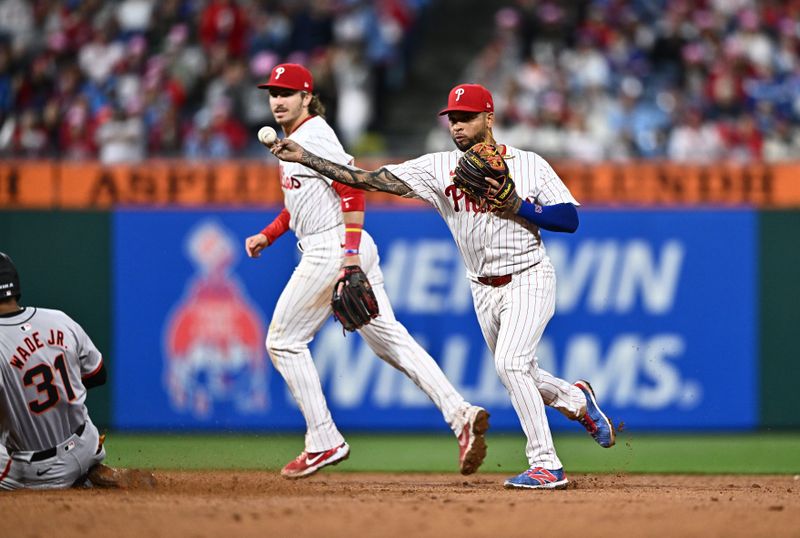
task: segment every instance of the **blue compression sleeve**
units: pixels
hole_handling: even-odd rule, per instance
[[[574,205],[570,203],[564,203],[547,206],[543,206],[531,203],[527,201],[523,201],[517,214],[532,223],[546,230],[571,233],[577,230],[579,222],[577,211]]]

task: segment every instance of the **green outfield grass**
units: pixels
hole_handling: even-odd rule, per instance
[[[556,435],[555,440],[560,458],[569,472],[613,473],[618,472],[649,473],[725,473],[800,474],[800,433],[701,435],[637,435],[621,433],[618,437],[616,447],[603,450],[586,435]],[[113,433],[107,439],[108,463],[124,467],[139,467],[161,469],[278,469],[303,450],[302,435],[195,435],[175,434],[141,435]],[[347,436],[352,450],[350,460],[331,470],[336,471],[436,472],[456,472],[457,445],[453,437],[438,435],[387,435],[355,434]],[[516,435],[493,434],[488,437],[489,452],[482,471],[516,473],[526,466],[524,455],[524,438]]]

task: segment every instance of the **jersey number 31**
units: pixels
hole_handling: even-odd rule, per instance
[[[39,393],[46,395],[46,399],[40,401],[39,399],[28,402],[28,406],[33,413],[40,414],[48,410],[57,404],[60,398],[57,386],[53,384],[54,376],[53,369],[47,364],[40,364],[24,372],[23,380],[26,387],[34,385]],[[59,354],[56,358],[53,365],[56,371],[60,376],[68,399],[71,401],[75,399],[75,395],[70,382],[68,371],[66,366],[64,354]],[[41,378],[41,382],[37,382],[37,378]]]

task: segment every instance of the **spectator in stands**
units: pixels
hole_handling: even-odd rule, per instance
[[[225,159],[233,157],[236,151],[243,150],[247,142],[247,133],[241,123],[230,115],[230,105],[223,101],[214,105],[213,109],[203,109],[196,117],[194,127],[187,136],[184,148],[184,155],[189,158],[204,159]]]
[[[627,157],[633,158],[640,157],[660,157],[664,155],[665,140],[663,140],[661,130],[669,121],[653,102],[643,99],[643,85],[638,79],[631,77],[627,77],[621,82],[619,99],[611,108],[609,112],[608,121],[616,139],[611,141],[612,150],[620,150],[630,153]],[[618,153],[617,158],[625,158],[624,153]]]
[[[251,24],[249,36],[248,50],[251,56],[255,56],[261,52],[270,51],[283,57],[291,52],[290,47],[290,41],[292,29],[292,23],[284,6],[278,5],[269,10],[261,9],[256,5],[252,5],[248,18]]]
[[[181,23],[173,26],[166,37],[162,54],[151,57],[147,74],[150,78],[150,82],[162,85],[168,93],[173,104],[182,108],[187,102],[194,103],[201,103],[201,93],[204,89],[202,82],[206,81],[209,70],[208,62],[202,48],[189,40],[189,30],[185,24]]]
[[[745,163],[762,160],[763,141],[763,137],[756,127],[755,119],[750,114],[743,114],[736,119],[723,125],[722,132],[723,139],[726,147],[726,158],[732,160]]]
[[[246,53],[247,35],[247,25],[242,7],[234,0],[210,0],[201,13],[199,33],[202,45],[208,52],[220,44],[228,55],[235,58],[241,57]]]
[[[143,90],[143,79],[142,75],[145,63],[146,41],[144,37],[137,35],[130,39],[125,46],[125,55],[117,64],[115,70],[115,77],[113,86],[114,100],[122,106],[127,108],[131,102],[141,102]]]
[[[224,106],[228,107],[232,116],[238,118],[244,117],[246,113],[245,106],[245,101],[248,90],[252,86],[247,78],[247,68],[243,61],[233,60],[223,67],[221,75],[210,82],[206,87],[205,104],[213,110],[217,104],[224,102]]]
[[[164,40],[178,24],[186,27],[190,24],[194,26],[193,20],[197,17],[196,10],[200,8],[197,2],[185,0],[157,0],[154,5],[154,11],[150,19],[148,30],[146,34],[148,41],[148,49],[154,52],[159,52],[165,47]],[[196,37],[193,41],[200,45]],[[196,31],[192,34],[196,36]]]
[[[289,8],[291,15],[291,29],[289,41],[289,49],[293,52],[300,52],[307,55],[313,53],[316,49],[327,46],[333,42],[333,19],[331,11],[331,4],[327,2],[312,2],[296,3],[288,2],[284,4]],[[365,5],[372,4],[371,2],[350,2],[349,5]],[[347,1],[339,8],[345,10],[349,8]]]
[[[800,130],[797,126],[792,124],[786,117],[778,117],[774,127],[766,136],[763,146],[763,159],[768,162],[795,161],[800,161]]]
[[[35,39],[34,15],[32,3],[28,0],[0,0],[0,35],[4,34],[10,37],[10,43],[16,55],[21,53],[30,47]]]
[[[589,130],[587,125],[586,118],[581,110],[574,110],[567,121],[567,127],[564,138],[564,158],[589,163],[597,163],[606,159],[606,150],[605,145],[602,139],[594,136]]]
[[[46,153],[47,149],[48,135],[42,123],[41,117],[36,109],[29,108],[23,111],[13,136],[12,146],[16,155],[32,158],[42,158]]]
[[[713,163],[722,157],[726,153],[723,141],[715,124],[704,122],[701,110],[697,107],[689,107],[684,113],[683,118],[677,127],[672,130],[668,143],[667,155],[669,159],[683,163]]]
[[[141,162],[145,156],[145,136],[144,124],[138,111],[133,104],[130,108],[124,109],[120,106],[115,106],[112,110],[108,119],[100,123],[95,135],[96,141],[99,148],[100,161],[105,164],[128,163]]]
[[[17,76],[15,108],[22,110],[33,108],[41,109],[44,106],[53,90],[52,85],[52,77],[55,70],[55,65],[51,56],[44,54],[40,54],[33,58],[28,70],[24,74]]]
[[[516,7],[498,9],[498,16],[513,8],[522,22],[519,29],[521,54],[496,54],[498,40],[490,42],[467,72],[478,83],[490,67],[492,84],[510,90],[495,101],[497,119],[540,126],[543,96],[557,90],[565,97],[567,110],[585,109],[586,126],[593,139],[608,140],[606,159],[657,158],[664,156],[669,145],[684,158],[695,158],[678,149],[698,135],[716,149],[710,153],[717,158],[760,159],[759,139],[769,135],[775,123],[771,115],[781,114],[792,127],[800,124],[800,106],[793,106],[800,78],[795,73],[800,50],[794,6],[784,3],[701,1],[696,5],[680,2],[655,3],[588,0],[577,5],[519,0]],[[688,127],[679,105],[683,101],[695,103],[703,124]],[[499,59],[513,62],[506,69],[497,69]],[[532,149],[537,137],[527,133],[528,147]],[[561,129],[573,118],[569,113],[561,119]],[[565,77],[569,83],[566,89],[560,88],[558,82]],[[557,157],[557,145],[544,154]],[[551,64],[553,71],[549,77],[542,76]],[[723,139],[716,124],[721,120]],[[765,100],[773,105],[769,111],[764,105]]]
[[[343,144],[347,147],[352,147],[357,143],[366,129],[373,111],[369,93],[369,89],[373,81],[369,70],[361,55],[361,50],[354,46],[339,47],[334,55],[333,67],[338,96],[338,105],[336,123],[340,131]]]
[[[154,0],[122,0],[116,8],[116,18],[118,26],[124,35],[142,35],[149,29],[154,6]]]
[[[91,81],[101,87],[111,75],[115,67],[124,57],[125,49],[123,43],[112,40],[112,25],[101,25],[95,30],[93,39],[81,48],[78,58],[81,69]]]
[[[161,110],[157,117],[153,118],[147,129],[148,136],[147,143],[148,151],[170,157],[174,157],[180,155],[183,145],[183,133],[184,129],[180,119],[180,114],[178,108],[170,102],[166,101],[164,110]]]
[[[605,55],[590,36],[586,34],[579,37],[577,47],[573,50],[568,50],[563,53],[561,63],[567,75],[570,86],[573,90],[579,92],[595,88],[606,88],[610,86],[611,78],[611,72],[609,62],[609,56]]]
[[[79,97],[66,109],[59,136],[60,157],[67,160],[84,160],[96,157],[96,144],[94,134],[95,127],[92,119],[87,101],[84,97]]]
[[[0,0],[0,143],[8,155],[23,157],[23,150],[11,143],[13,132],[32,120],[47,133],[47,155],[92,156],[97,150],[85,142],[110,107],[126,108],[136,99],[142,102],[150,155],[171,155],[185,148],[184,125],[191,126],[196,113],[222,96],[233,103],[234,113],[250,129],[269,122],[270,115],[247,90],[278,62],[308,62],[345,144],[353,151],[370,131],[382,131],[388,95],[407,86],[409,43],[426,0],[402,0],[323,2],[223,0]],[[800,35],[795,2],[755,2],[751,0],[713,0],[654,2],[518,0],[496,10],[494,35],[462,77],[442,73],[448,84],[457,77],[484,84],[494,92],[497,122],[520,147],[537,148],[547,157],[572,157],[594,160],[601,151],[609,159],[657,158],[680,153],[681,139],[709,138],[718,125],[724,142],[717,158],[754,159],[794,155],[798,141],[792,135],[800,124]],[[226,134],[217,145],[228,156],[247,155],[253,146],[233,144]],[[682,103],[690,103],[700,112],[702,124],[688,128]],[[577,156],[569,139],[585,141],[586,153]],[[89,108],[84,112],[68,114],[78,100]],[[664,96],[675,101],[667,107]]]

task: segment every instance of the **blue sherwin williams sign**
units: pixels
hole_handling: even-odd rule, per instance
[[[605,412],[631,429],[746,429],[754,426],[757,418],[755,213],[748,211],[582,211],[580,228],[575,235],[545,233],[545,243],[558,275],[556,314],[546,331],[537,355],[541,367],[570,381],[580,378],[591,380]],[[114,425],[129,429],[205,429],[302,430],[305,425],[280,375],[273,368],[262,345],[272,310],[299,257],[292,234],[287,234],[255,261],[244,256],[243,240],[273,218],[276,212],[122,211],[115,214],[115,322]],[[478,327],[460,255],[440,216],[430,210],[370,209],[365,226],[379,245],[386,284],[396,315],[436,359],[456,387],[469,400],[490,409],[493,430],[519,430],[519,424]],[[343,430],[447,430],[438,411],[414,384],[376,357],[359,336],[343,332],[331,319],[309,344],[335,420]],[[570,430],[580,427],[551,412],[552,428]]]

